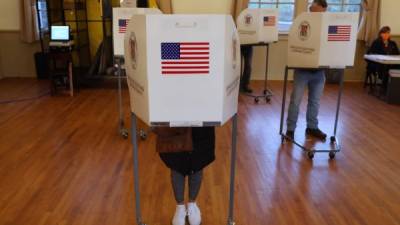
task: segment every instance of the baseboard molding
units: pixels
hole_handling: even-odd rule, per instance
[[[0,33],[20,33],[20,30],[0,30]]]
[[[256,77],[250,80],[255,81],[264,81],[264,79],[262,78],[259,77],[261,76],[253,76]],[[354,82],[352,83],[360,82],[364,82],[364,80],[345,80],[345,82]],[[283,77],[282,79],[276,79],[272,78],[272,79],[267,80],[270,81],[284,81]],[[290,78],[289,76],[289,80],[293,80]]]

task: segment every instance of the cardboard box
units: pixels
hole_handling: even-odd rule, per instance
[[[390,104],[400,104],[400,70],[390,70],[389,73],[389,77],[387,93],[387,102]]]

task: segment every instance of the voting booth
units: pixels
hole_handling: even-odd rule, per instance
[[[122,8],[113,8],[113,39],[114,61],[114,65],[116,70],[115,74],[118,78],[118,98],[119,120],[119,131],[120,135],[124,138],[128,138],[128,131],[125,127],[124,122],[124,118],[122,100],[122,85],[121,81],[124,76],[124,37],[129,23],[132,15],[149,14],[162,14],[160,10],[151,8],[132,8],[136,5],[136,1],[121,1]],[[141,137],[144,138],[146,137],[146,133],[142,128],[139,132]]]
[[[282,144],[287,139],[306,153],[310,159],[313,159],[315,153],[329,153],[329,158],[334,160],[336,153],[341,152],[341,146],[337,137],[336,138],[344,79],[344,69],[353,66],[354,62],[356,46],[356,39],[358,28],[358,13],[330,13],[324,12],[322,13],[312,12],[310,13],[303,13],[295,19],[289,33],[288,48],[288,64],[286,67],[285,72],[280,123],[280,132]],[[309,146],[306,144],[298,142],[294,138],[284,134],[283,129],[285,115],[286,97],[289,70],[298,69],[302,68],[313,69],[319,68],[330,69],[341,69],[341,75],[339,83],[339,92],[336,107],[336,111],[333,131],[333,135],[330,138],[329,146],[324,146],[318,149],[314,146]],[[322,73],[316,73],[317,75]]]
[[[343,68],[353,66],[354,62],[356,46],[356,42],[358,27],[358,13],[313,13],[303,13],[295,19],[289,33],[288,50],[288,67],[315,68],[321,67],[336,68]]]
[[[237,24],[240,41],[241,45],[248,44],[269,43],[278,42],[278,15],[279,17],[278,9],[269,9],[263,8],[261,9],[246,9],[241,12],[237,19]]]
[[[131,17],[134,15],[147,14],[162,14],[162,13],[159,9],[151,8],[131,8],[128,7],[124,8],[113,8],[113,37],[114,55],[116,56],[123,57],[124,55],[124,36]],[[127,5],[130,2],[126,2]]]
[[[181,127],[200,126],[213,126],[222,125],[234,115],[237,111],[240,76],[240,46],[237,31],[231,16],[225,15],[134,15],[130,21],[125,38],[125,60],[131,104],[131,111],[138,117],[150,126],[177,126]]]

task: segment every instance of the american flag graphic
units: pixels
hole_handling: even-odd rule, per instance
[[[118,24],[119,29],[119,33],[126,33],[126,31],[129,21],[129,19],[119,19]]]
[[[161,68],[162,74],[167,75],[190,75],[197,74],[208,75],[210,66],[210,53],[209,42],[166,42],[161,44]]]
[[[276,22],[276,17],[274,16],[265,16],[263,20],[264,20],[264,26],[275,26]]]
[[[350,41],[351,27],[350,25],[336,25],[334,26],[329,26],[328,31],[328,41]]]

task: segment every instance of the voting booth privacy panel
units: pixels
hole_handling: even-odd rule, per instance
[[[278,41],[278,20],[279,16],[278,9],[244,9],[240,14],[237,19],[237,24],[240,41],[242,45],[247,44],[270,43]]]
[[[136,15],[131,18],[125,38],[125,62],[131,102],[131,111],[150,126],[164,125],[175,126],[211,126],[222,125],[234,115],[237,111],[240,74],[240,46],[236,29],[231,16],[221,15]]]
[[[313,68],[323,67],[336,68],[343,68],[353,66],[354,62],[356,46],[356,42],[358,27],[358,13],[303,13],[296,18],[290,30],[289,36],[288,55],[288,67]]]
[[[116,56],[123,57],[124,55],[124,36],[127,30],[127,27],[129,23],[131,18],[133,15],[150,14],[161,14],[163,13],[159,10],[154,8],[113,8],[113,37],[114,55]],[[130,2],[126,2],[127,5]]]

